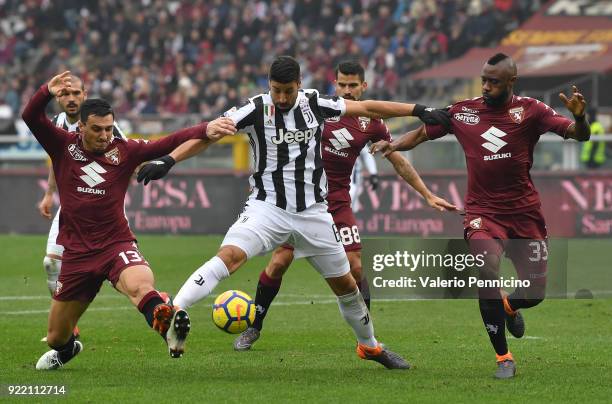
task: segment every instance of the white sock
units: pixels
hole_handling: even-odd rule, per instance
[[[62,260],[60,259],[51,258],[47,256],[45,256],[43,261],[43,265],[45,270],[47,274],[47,285],[52,297],[54,294],[56,289],[56,285],[61,269]]]
[[[211,293],[220,281],[230,276],[229,272],[225,264],[219,257],[215,256],[208,261],[194,272],[184,284],[179,291],[174,299],[174,304],[182,308],[186,309],[207,296]]]
[[[352,327],[359,342],[373,348],[377,347],[378,343],[374,335],[374,330],[370,315],[363,299],[358,289],[355,290],[355,291],[349,294],[337,297],[340,311],[346,322]]]

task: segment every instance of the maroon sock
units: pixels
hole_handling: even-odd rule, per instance
[[[256,314],[253,327],[259,330],[261,330],[263,326],[263,322],[270,306],[275,297],[280,289],[282,278],[276,279],[270,278],[263,270],[258,282],[255,300]]]
[[[146,320],[150,327],[154,326],[153,325],[153,313],[156,306],[164,303],[164,301],[156,290],[153,290],[146,294],[141,300],[138,305],[138,309],[144,316]]]

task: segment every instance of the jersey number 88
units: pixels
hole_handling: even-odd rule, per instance
[[[333,230],[337,241],[342,243],[345,247],[354,243],[360,243],[360,237],[358,229],[356,225],[354,225],[351,227],[343,227],[338,230],[337,226],[333,224]]]

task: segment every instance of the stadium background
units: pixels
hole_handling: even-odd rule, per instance
[[[480,94],[478,74],[483,61],[500,49],[518,58],[519,70],[518,93],[542,99],[567,114],[555,95],[575,82],[598,112],[598,119],[611,133],[612,94],[604,89],[612,86],[612,34],[608,1],[523,1],[519,0],[409,1],[196,1],[192,2],[140,1],[5,1],[0,8],[0,191],[5,197],[0,214],[0,233],[46,233],[48,222],[37,216],[34,206],[46,187],[46,156],[18,116],[36,87],[57,72],[69,69],[84,78],[91,97],[104,97],[112,102],[122,129],[133,137],[156,137],[201,120],[212,118],[266,88],[268,64],[276,54],[293,54],[303,66],[303,87],[315,87],[328,94],[333,91],[333,67],[344,58],[357,58],[367,67],[368,98],[412,101],[437,106]],[[179,165],[172,176],[149,187],[131,186],[126,207],[132,226],[137,233],[222,234],[232,222],[246,194],[250,155],[246,139],[240,136],[223,141],[200,156]],[[541,191],[552,236],[607,237],[612,233],[611,159],[596,169],[587,170],[581,158],[581,145],[546,134],[536,149],[533,177]],[[358,214],[363,234],[389,234],[419,236],[455,236],[461,232],[461,218],[436,214],[422,204],[422,200],[394,175],[384,175],[379,191],[366,190],[360,197],[362,209]],[[466,184],[463,153],[451,136],[407,154],[431,188],[461,206]],[[418,124],[412,119],[395,119],[388,122],[395,137]],[[391,166],[379,160],[380,172],[390,174]],[[610,135],[603,136],[609,155]],[[58,112],[54,104],[48,113]]]
[[[66,384],[71,402],[132,402],[169,401],[170,390],[184,401],[253,401],[363,402],[448,401],[492,402],[508,396],[527,402],[609,402],[612,347],[606,327],[610,318],[609,238],[612,231],[612,165],[609,158],[597,169],[588,169],[581,159],[582,145],[545,134],[537,147],[533,176],[540,191],[552,236],[568,238],[568,285],[589,288],[600,300],[550,300],[528,314],[528,338],[510,341],[519,360],[519,375],[511,388],[490,380],[494,364],[474,301],[374,301],[373,313],[378,332],[391,347],[406,355],[417,367],[407,375],[389,372],[356,361],[348,328],[339,321],[335,300],[315,273],[300,259],[289,273],[267,322],[266,335],[246,357],[231,352],[232,338],[216,330],[210,319],[210,298],[192,309],[194,327],[184,359],[170,362],[157,335],[145,331],[141,316],[111,288],[106,286],[80,322],[86,351],[63,371],[42,375],[32,369],[45,346],[37,340],[44,334],[48,297],[41,263],[50,222],[40,217],[35,207],[46,187],[48,159],[18,116],[35,89],[52,75],[67,68],[84,78],[91,97],[103,96],[113,103],[122,129],[133,137],[154,138],[214,116],[266,88],[268,64],[276,54],[294,54],[303,66],[303,85],[331,93],[334,64],[349,56],[366,64],[370,98],[404,100],[438,106],[480,94],[479,68],[487,57],[502,49],[519,60],[518,93],[540,98],[565,113],[555,95],[576,83],[597,111],[607,134],[599,137],[610,151],[612,103],[611,2],[588,0],[414,0],[160,1],[0,0],[0,243],[3,249],[0,307],[9,339],[0,349],[3,360],[0,383]],[[135,183],[129,189],[125,208],[143,252],[155,270],[158,287],[176,292],[188,274],[214,253],[223,234],[239,212],[246,194],[249,159],[248,143],[238,135],[177,166],[169,177],[144,187]],[[434,213],[379,160],[383,180],[377,191],[366,190],[360,197],[362,209],[358,214],[362,234],[410,237],[461,237],[461,217]],[[450,136],[406,154],[435,192],[461,205],[466,183],[464,156],[457,143]],[[239,288],[252,293],[267,258],[259,256],[218,289]],[[388,120],[395,137],[419,124],[411,118]],[[274,380],[274,390],[262,385],[263,380]]]

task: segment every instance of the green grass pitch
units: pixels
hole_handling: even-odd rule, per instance
[[[24,403],[24,398],[6,397],[7,385],[65,385],[68,393],[63,397],[38,397],[33,401],[88,402],[327,402],[609,402],[612,395],[612,301],[609,296],[592,300],[547,300],[541,305],[524,313],[527,324],[526,338],[509,340],[518,368],[517,378],[507,381],[498,381],[492,378],[495,367],[494,356],[481,322],[476,302],[471,300],[401,301],[374,301],[372,313],[377,336],[390,348],[404,355],[414,366],[410,371],[388,371],[377,364],[357,359],[352,331],[342,320],[334,298],[324,282],[304,260],[297,261],[284,279],[282,289],[268,316],[262,337],[251,352],[236,353],[232,348],[233,336],[219,331],[211,321],[211,296],[191,309],[192,330],[183,359],[171,359],[162,340],[148,328],[141,314],[121,295],[106,284],[80,322],[84,351],[64,368],[51,372],[37,372],[33,366],[48,347],[39,339],[45,335],[49,301],[42,261],[45,244],[44,236],[0,236],[3,253],[0,288],[3,336],[0,346],[2,398]],[[155,272],[158,289],[175,293],[193,270],[215,253],[221,239],[217,237],[141,237],[139,246]],[[258,276],[268,259],[263,257],[248,262],[238,273],[222,283],[213,295],[235,287],[254,296]],[[583,268],[585,275],[596,266],[609,270],[612,257],[608,241],[582,241],[574,241],[576,252],[599,242],[603,256],[584,258],[590,264]],[[612,289],[612,284],[598,280],[599,290]]]

